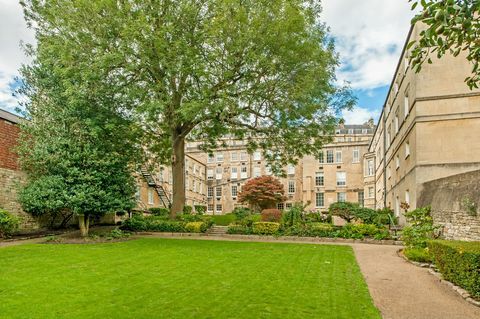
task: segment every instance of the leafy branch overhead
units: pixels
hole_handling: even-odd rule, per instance
[[[471,89],[479,87],[480,81],[480,0],[442,0],[438,1],[416,0],[409,0],[412,4],[412,10],[415,10],[420,5],[422,11],[413,18],[412,23],[420,22],[426,25],[426,29],[421,31],[419,40],[410,42],[407,48],[411,50],[410,60],[415,71],[420,72],[423,62],[432,63],[432,54],[436,54],[436,58],[442,58],[447,52],[456,57],[465,52],[466,57],[472,64],[472,74],[464,80]]]

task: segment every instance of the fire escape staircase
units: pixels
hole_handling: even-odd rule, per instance
[[[167,194],[164,187],[160,184],[159,184],[148,170],[144,168],[140,168],[140,172],[150,187],[154,187],[159,197],[161,202],[165,208],[169,208],[171,207],[171,203],[170,199]]]

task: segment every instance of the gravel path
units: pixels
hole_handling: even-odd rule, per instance
[[[449,288],[429,273],[427,269],[415,266],[396,255],[399,246],[385,246],[352,244],[353,249],[360,267],[365,278],[376,307],[380,310],[384,319],[479,319],[480,315],[480,308],[470,304]]]
[[[397,255],[400,246],[363,244],[335,243],[322,242],[318,243],[312,242],[306,242],[306,244],[316,244],[349,245],[353,247],[357,260],[368,286],[375,305],[381,311],[383,319],[480,319],[480,308],[470,304],[429,273],[427,269],[412,265]],[[155,234],[135,237],[150,237],[207,240],[248,241],[261,241],[257,240],[208,236],[175,236],[157,233]],[[9,242],[0,242],[0,247],[42,242],[42,238]],[[295,240],[290,241],[269,239],[262,242],[293,243],[303,243]]]

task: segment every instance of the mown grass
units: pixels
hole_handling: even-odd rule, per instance
[[[0,248],[0,315],[1,319],[14,318],[380,318],[379,311],[374,307],[367,288],[350,247],[340,246],[181,240],[167,239],[140,239],[121,243],[77,245],[40,244]]]

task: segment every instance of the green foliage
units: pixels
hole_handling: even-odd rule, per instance
[[[231,213],[227,213],[229,214],[220,215],[216,215],[210,216],[212,218],[215,225],[223,226],[227,226],[235,222],[236,218],[235,214]]]
[[[191,222],[202,221],[203,219],[203,217],[204,216],[195,214],[195,215],[187,213],[182,213],[184,214],[180,214],[176,215],[176,219],[180,221],[187,222]]]
[[[0,238],[4,237],[8,237],[11,235],[18,229],[20,222],[19,218],[15,216],[7,211],[2,209],[0,209]]]
[[[158,163],[170,163],[176,168],[184,161],[183,146],[186,137],[198,138],[205,142],[202,148],[209,150],[218,148],[219,137],[229,134],[234,138],[246,141],[248,150],[261,149],[275,171],[307,154],[317,154],[324,143],[329,141],[337,121],[335,116],[344,108],[353,106],[355,100],[350,90],[337,84],[335,74],[339,59],[329,38],[327,28],[320,20],[321,6],[319,2],[299,0],[243,1],[218,0],[208,1],[149,1],[125,2],[80,0],[76,1],[62,0],[48,1],[22,0],[27,23],[35,25],[37,45],[33,55],[49,66],[48,71],[58,73],[66,91],[76,96],[91,94],[119,107],[118,114],[134,114],[147,129],[145,141],[149,143],[150,153],[156,155]],[[181,210],[179,202],[184,196],[183,182],[174,178],[173,210]]]
[[[250,209],[246,207],[237,207],[231,212],[236,216],[236,220],[241,220],[253,214],[253,211]]]
[[[333,216],[337,216],[340,217],[345,220],[349,223],[355,219],[357,211],[360,207],[357,203],[343,202],[338,202],[331,204],[329,208],[329,214]]]
[[[280,210],[276,209],[263,209],[261,213],[261,220],[267,222],[279,222],[282,218],[282,213]]]
[[[208,208],[204,205],[194,205],[195,213],[199,215],[201,215],[205,214],[205,213],[207,209]]]
[[[432,257],[430,253],[429,252],[428,248],[421,248],[414,247],[410,248],[403,249],[403,253],[409,260],[418,262],[423,263],[431,263],[432,261]]]
[[[167,218],[169,218],[170,212],[171,211],[167,208],[161,207],[156,207],[154,208],[150,208],[149,211],[152,214],[156,216]]]
[[[377,215],[374,221],[375,224],[379,226],[382,225],[389,225],[393,226],[398,224],[398,219],[395,215],[392,209],[388,207],[382,209],[378,209],[376,212]]]
[[[428,241],[428,248],[433,258],[435,264],[444,278],[467,290],[473,297],[480,298],[480,242],[443,241],[438,240]]]
[[[232,224],[228,226],[227,233],[230,234],[238,234],[247,235],[252,233],[252,231],[251,227],[248,227],[244,225]]]
[[[457,57],[460,53],[465,52],[467,60],[472,63],[472,74],[464,80],[471,89],[478,88],[480,80],[480,43],[478,40],[478,35],[480,31],[480,23],[478,16],[480,9],[480,0],[457,1],[409,0],[412,4],[413,10],[420,3],[422,7],[422,11],[413,18],[412,23],[419,22],[426,25],[426,29],[420,32],[420,40],[409,42],[408,47],[411,51],[410,59],[414,70],[419,73],[424,62],[432,63],[431,56],[434,52],[437,58],[442,58],[447,52]]]
[[[428,206],[423,208],[418,208],[410,212],[405,213],[405,216],[409,225],[403,228],[401,238],[407,248],[426,248],[428,240],[436,238],[438,236],[434,233],[440,226],[434,226],[433,221],[431,214],[431,208]]]
[[[371,224],[347,224],[342,227],[338,234],[338,237],[356,239],[373,238],[379,240],[388,238],[389,234],[387,229],[380,228],[375,225]]]
[[[191,214],[193,210],[193,207],[189,205],[184,205],[183,209],[183,213],[186,214]]]
[[[186,232],[195,233],[201,233],[205,232],[208,228],[206,223],[202,222],[187,222],[185,226],[185,230]]]
[[[130,233],[123,231],[120,229],[114,229],[110,231],[105,237],[110,240],[114,239],[118,239],[127,238],[130,236]]]
[[[278,233],[280,226],[280,224],[275,222],[254,222],[253,225],[252,231],[254,234],[267,235],[273,235]]]
[[[121,228],[124,230],[135,231],[139,232],[143,231],[164,232],[185,232],[185,222],[179,221],[166,220],[161,217],[153,216],[144,217],[144,215],[136,214],[124,222]]]
[[[290,227],[301,224],[303,221],[302,215],[304,212],[304,208],[302,204],[297,204],[297,203],[292,206],[292,208],[284,212],[282,216],[282,225],[285,227]]]
[[[254,215],[250,215],[239,221],[236,222],[239,223],[244,226],[251,228],[255,222],[259,222],[261,219],[261,215],[259,214],[252,214]]]
[[[320,223],[316,222],[318,223],[313,223],[309,224],[307,228],[307,233],[303,235],[305,236],[318,237],[334,237],[334,231],[335,229],[333,225],[326,223]]]

